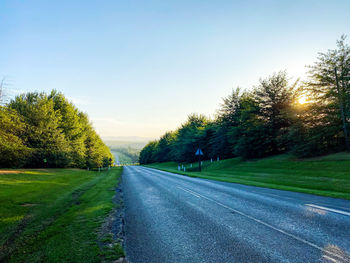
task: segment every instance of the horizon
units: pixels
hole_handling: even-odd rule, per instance
[[[101,137],[128,137],[132,136],[156,139],[166,132],[176,129],[193,112],[213,117],[223,98],[229,95],[232,89],[238,86],[244,89],[250,89],[259,82],[259,78],[264,78],[280,70],[286,70],[290,79],[305,78],[306,66],[315,63],[318,52],[323,52],[336,47],[336,41],[343,34],[350,36],[350,1],[319,1],[296,1],[290,2],[268,1],[269,5],[258,1],[222,1],[215,3],[197,1],[168,3],[156,1],[147,2],[119,3],[108,1],[97,3],[83,1],[51,3],[43,1],[3,1],[0,13],[3,21],[0,25],[2,52],[0,62],[0,76],[5,77],[10,96],[21,92],[40,91],[48,92],[53,89],[60,91],[82,111],[87,113]]]
[[[104,262],[135,263],[288,262],[292,263],[315,262],[350,263],[350,86],[350,0],[235,0],[117,1],[113,0],[91,1],[2,0],[0,4],[0,214],[0,262],[66,262],[87,263]]]

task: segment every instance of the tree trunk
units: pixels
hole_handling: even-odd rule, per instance
[[[347,150],[348,151],[350,152],[350,148],[348,134],[344,110],[343,100],[342,95],[340,92],[339,83],[338,84],[337,68],[335,67],[334,69],[336,82],[336,86],[338,95],[340,112],[341,112],[342,123],[343,125],[343,129],[345,140],[345,142]]]

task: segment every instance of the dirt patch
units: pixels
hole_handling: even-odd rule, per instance
[[[99,235],[99,246],[102,252],[103,262],[127,263],[123,249],[124,245],[124,239],[125,235],[124,228],[124,216],[123,195],[121,187],[121,183],[115,190],[115,194],[113,198],[113,202],[116,206],[105,220],[100,230]]]
[[[29,203],[23,203],[25,204],[20,204],[22,205],[20,206],[27,207],[37,206],[39,204]]]
[[[0,174],[14,174],[21,173],[21,171],[7,170],[0,170]]]
[[[12,232],[8,239],[1,245],[0,246],[0,262],[4,262],[10,258],[11,254],[16,248],[14,245],[14,241],[19,237],[22,231],[23,231],[30,220],[31,219],[31,215],[26,215]]]

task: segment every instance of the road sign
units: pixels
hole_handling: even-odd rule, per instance
[[[198,148],[195,154],[196,156],[200,156],[204,154],[203,153],[201,149],[199,148]]]
[[[203,156],[203,153],[201,149],[199,148],[198,148],[195,154],[197,157],[198,155],[199,161],[199,171],[201,172],[202,169],[201,156]]]

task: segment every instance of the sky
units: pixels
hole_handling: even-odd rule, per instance
[[[11,95],[32,91],[42,91],[49,92],[53,89],[63,92],[78,108],[88,114],[96,129],[102,137],[121,136],[133,136],[157,138],[169,130],[173,130],[186,120],[188,115],[194,112],[213,117],[223,98],[231,93],[232,89],[238,86],[244,89],[250,89],[259,83],[259,78],[264,78],[279,70],[286,70],[291,79],[305,78],[306,66],[316,62],[317,54],[335,48],[337,39],[343,34],[347,35],[350,43],[350,0],[248,0],[244,1],[206,0],[135,1],[131,0],[96,1],[82,0],[39,1],[35,0],[0,0],[0,77],[4,77],[7,84],[7,93]]]

